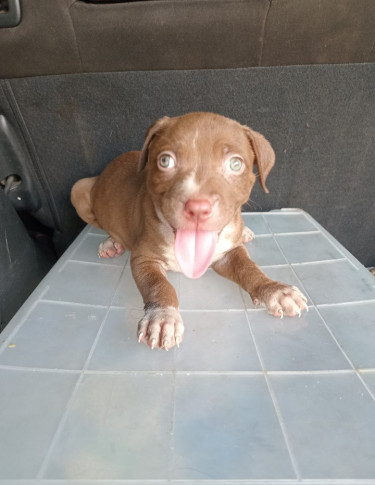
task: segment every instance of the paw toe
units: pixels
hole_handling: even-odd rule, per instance
[[[146,343],[151,349],[157,348],[161,348],[167,351],[175,345],[179,346],[183,339],[184,328],[181,316],[175,308],[157,308],[146,311],[144,318],[139,322],[137,334],[139,343],[140,342]]]
[[[244,243],[252,241],[255,237],[255,235],[253,231],[249,228],[248,227],[244,227],[242,235]]]
[[[301,316],[301,312],[308,309],[306,297],[302,294],[298,288],[275,282],[275,284],[267,288],[266,294],[263,300],[269,312],[276,317],[283,318],[283,316]]]
[[[99,245],[98,252],[98,256],[102,258],[112,258],[120,255],[125,251],[121,244],[113,240],[113,238],[109,237]]]

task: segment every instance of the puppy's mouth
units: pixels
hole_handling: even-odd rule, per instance
[[[176,258],[184,275],[190,278],[198,278],[204,274],[210,265],[214,254],[219,235],[219,231],[211,231],[199,229],[196,226],[196,229],[177,229],[175,232],[175,238],[174,249]]]
[[[186,202],[182,204],[182,208],[181,212],[177,211],[173,214],[175,217],[165,219],[173,230],[174,234],[174,249],[175,257],[183,274],[189,278],[199,278],[205,273],[212,262],[220,235],[226,224],[222,214],[219,215],[216,207],[217,201],[210,201],[207,196],[207,199],[190,199]]]

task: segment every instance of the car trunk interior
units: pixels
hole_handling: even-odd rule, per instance
[[[4,214],[1,237],[1,319],[3,327],[36,283],[82,228],[69,199],[70,186],[80,177],[96,175],[110,161],[122,152],[140,148],[148,126],[159,117],[179,115],[191,111],[214,111],[235,119],[265,134],[275,149],[277,162],[269,181],[270,194],[265,196],[257,186],[246,209],[261,211],[286,207],[302,207],[320,222],[366,266],[374,266],[374,199],[373,195],[375,102],[374,65],[375,6],[372,0],[329,2],[311,0],[199,1],[165,1],[111,2],[24,0],[5,0],[1,2],[0,55],[0,137],[1,145],[0,178],[3,191],[1,210]]]
[[[375,266],[375,1],[365,0],[0,0],[0,332],[0,482],[5,484],[96,483],[203,483],[326,484],[374,484],[375,362],[373,348],[374,335],[375,281],[367,268]],[[96,251],[105,234],[80,220],[70,201],[70,189],[78,179],[98,175],[112,159],[127,151],[141,149],[147,129],[156,119],[198,111],[217,112],[263,133],[276,152],[276,163],[267,179],[268,195],[257,182],[243,209],[245,221],[257,235],[250,248],[255,261],[271,277],[306,290],[309,310],[299,318],[276,319],[253,305],[249,295],[211,270],[194,282],[171,272],[187,327],[183,345],[168,352],[150,349],[136,340],[136,316],[144,306],[131,274],[128,252],[110,260],[100,260]]]

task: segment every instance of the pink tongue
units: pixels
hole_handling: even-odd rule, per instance
[[[176,258],[183,273],[190,278],[198,278],[204,274],[210,264],[215,249],[218,236],[216,232],[197,230],[188,230],[178,229],[176,235],[174,248]]]

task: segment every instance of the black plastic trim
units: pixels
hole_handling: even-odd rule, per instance
[[[8,28],[18,26],[21,21],[22,17],[21,4],[21,0],[6,0],[7,10],[0,12],[0,28]]]

